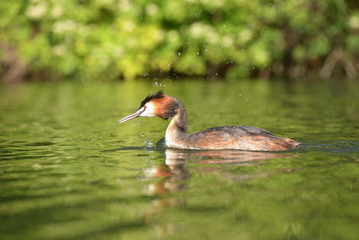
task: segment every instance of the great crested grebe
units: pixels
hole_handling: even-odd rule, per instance
[[[173,117],[166,131],[165,140],[165,145],[170,148],[195,149],[233,149],[259,151],[282,151],[292,149],[298,147],[301,143],[288,138],[281,138],[263,129],[249,126],[224,126],[211,128],[191,134],[187,133],[187,112],[185,106],[179,99],[165,94],[161,90],[147,97],[142,101],[138,110],[120,120],[119,123],[121,123],[139,117],[153,117],[157,116],[166,120]]]

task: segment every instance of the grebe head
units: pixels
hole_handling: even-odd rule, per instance
[[[131,114],[121,119],[119,122],[120,123],[139,117],[153,117],[157,116],[167,120],[170,117],[176,116],[178,105],[175,100],[175,99],[165,94],[160,90],[152,95],[147,96],[141,103],[141,104],[138,110]]]

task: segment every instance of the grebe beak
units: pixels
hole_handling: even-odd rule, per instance
[[[139,109],[135,112],[125,117],[120,120],[119,119],[119,123],[122,123],[138,117],[140,117],[140,116],[145,110],[145,108],[143,107]]]

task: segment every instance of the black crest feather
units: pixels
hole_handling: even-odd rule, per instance
[[[146,97],[141,103],[140,108],[141,108],[148,102],[154,99],[158,98],[162,98],[164,94],[162,90],[160,90],[155,93]]]

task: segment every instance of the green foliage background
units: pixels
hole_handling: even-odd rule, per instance
[[[266,77],[272,76],[299,77],[317,75],[328,78],[337,73],[357,79],[359,68],[359,3],[355,0],[226,0],[173,0],[169,1],[125,0],[24,0],[8,1],[2,0],[0,4],[0,27],[1,31],[0,40],[1,53],[0,60],[0,74],[3,81],[13,81],[23,78],[56,79],[71,78],[78,79],[109,80],[121,78],[128,79],[151,75],[170,77],[182,76],[233,77],[257,76]]]

